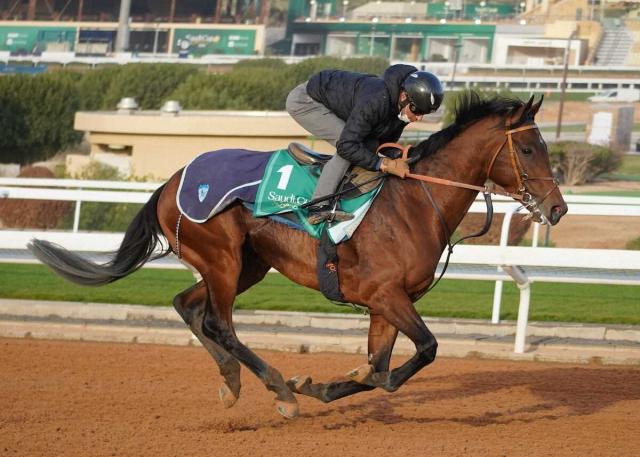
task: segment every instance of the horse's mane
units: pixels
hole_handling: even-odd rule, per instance
[[[499,96],[483,97],[475,91],[469,90],[461,93],[458,97],[455,109],[454,122],[445,128],[433,134],[427,139],[421,142],[411,150],[411,156],[422,158],[432,155],[442,148],[462,132],[465,128],[482,119],[494,115],[507,116],[525,104],[518,99]],[[516,123],[510,124],[510,128],[515,128],[521,125],[530,118],[524,113]]]

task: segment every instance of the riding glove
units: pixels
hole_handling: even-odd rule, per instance
[[[395,159],[383,158],[380,168],[380,171],[397,176],[403,179],[410,172],[408,164],[406,159],[401,158]]]

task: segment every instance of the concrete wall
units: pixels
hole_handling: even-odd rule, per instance
[[[75,120],[75,129],[86,132],[91,148],[90,156],[72,155],[67,156],[67,168],[72,173],[77,172],[92,159],[117,166],[123,173],[127,173],[126,161],[130,162],[129,173],[135,176],[147,176],[165,180],[200,153],[225,148],[236,148],[263,151],[270,151],[286,148],[291,141],[300,142],[321,152],[334,153],[335,149],[325,141],[315,140],[285,112],[185,111],[176,116],[162,114],[156,111],[135,111],[129,114],[113,112],[77,112]],[[425,124],[412,124],[410,128],[416,130],[433,130],[433,126]]]
[[[628,56],[626,63],[625,65],[640,66],[640,18],[635,20],[629,20],[625,21],[625,25],[633,37],[634,42],[631,51]]]
[[[91,157],[98,160],[101,153],[113,153],[129,157],[132,174],[136,176],[152,176],[158,178],[167,178],[201,152],[225,148],[240,148],[266,151],[284,148],[290,141],[299,141],[311,146],[310,135],[284,112],[181,112],[178,116],[164,115],[156,111],[148,112],[135,111],[129,114],[113,112],[77,112],[75,120],[75,130],[86,131],[91,147]],[[70,156],[67,163],[73,173],[77,167],[86,166],[86,156]],[[334,151],[327,142],[316,141],[313,147],[324,152]]]

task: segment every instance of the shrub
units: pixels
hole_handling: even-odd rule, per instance
[[[0,220],[5,228],[11,228],[50,229],[58,227],[66,217],[73,214],[73,203],[64,201],[15,199],[8,199],[4,200],[0,200]],[[24,167],[19,176],[25,178],[54,178],[54,173],[47,168],[43,167]]]
[[[266,59],[242,61],[235,65],[230,73],[208,74],[200,73],[191,75],[186,81],[171,94],[170,98],[178,100],[186,109],[275,110],[284,110],[286,98],[290,90],[318,71],[329,68],[336,68],[369,73],[373,72],[381,74],[387,66],[386,60],[376,58],[356,59],[341,59],[329,57],[306,59],[296,65],[287,65],[276,59]]]
[[[171,93],[190,76],[199,71],[195,66],[180,64],[131,64],[111,73],[112,78],[108,87],[102,89],[95,86],[95,90],[105,90],[101,105],[101,109],[114,109],[121,98],[126,97],[134,97],[141,109],[159,109]]]
[[[268,68],[244,68],[233,72],[225,74],[198,74],[192,76],[174,92],[171,94],[171,98],[179,101],[187,109],[254,110],[283,110],[288,92],[293,86],[287,74],[279,70]]]
[[[29,132],[27,124],[27,116],[25,111],[25,107],[15,95],[11,89],[11,84],[2,84],[11,81],[10,78],[0,78],[0,126],[2,126],[2,133],[0,136],[0,163],[23,162],[24,150],[28,148],[28,138]]]
[[[178,99],[187,109],[284,110],[287,92],[320,69],[335,68],[381,75],[388,65],[386,60],[378,58],[361,58],[343,59],[323,57],[306,60],[291,66],[278,59],[265,59],[241,61],[235,65],[229,73],[207,74],[200,72],[196,66],[180,64],[131,64],[123,66],[108,66],[82,73],[63,70],[36,76],[19,75],[0,77],[0,124],[4,128],[0,140],[0,163],[15,163],[26,164],[45,159],[80,142],[83,134],[73,129],[75,111],[82,110],[114,109],[122,97],[134,97],[142,109],[159,109],[164,101],[170,98]]]
[[[140,209],[143,205],[139,204],[123,203],[82,202],[79,225],[80,229],[85,230],[115,232],[124,232]],[[116,168],[94,161],[81,170],[81,172],[67,178],[95,180],[123,181],[127,179]],[[73,214],[70,214],[60,226],[71,227],[73,219]]]
[[[78,89],[81,102],[80,109],[84,111],[93,111],[103,109],[115,109],[116,105],[110,106],[106,106],[105,97],[112,83],[122,71],[124,67],[119,65],[104,66],[85,72],[78,83]]]
[[[290,74],[293,83],[290,88],[305,81],[313,74],[326,69],[335,69],[352,71],[369,74],[381,75],[389,64],[386,59],[378,58],[354,58],[342,59],[334,57],[319,57],[317,58],[307,59],[289,67],[287,72]]]
[[[271,58],[264,58],[262,59],[252,59],[242,60],[233,65],[233,70],[245,69],[250,68],[258,68],[265,69],[263,68],[276,69],[286,69],[288,65],[283,59]]]
[[[640,250],[640,237],[632,240],[631,240],[626,244],[625,249],[632,250]]]
[[[554,172],[563,183],[570,185],[577,185],[592,181],[600,175],[611,172],[618,168],[622,160],[621,154],[605,147],[584,143],[564,141],[566,142],[560,142],[549,144],[549,153],[551,165]]]
[[[0,141],[0,162],[14,162],[25,164],[48,159],[56,153],[78,143],[83,135],[73,129],[74,116],[79,107],[79,95],[76,85],[78,77],[67,72],[54,72],[35,76],[25,75],[13,75],[0,78],[0,101],[2,105],[0,112],[3,129]]]

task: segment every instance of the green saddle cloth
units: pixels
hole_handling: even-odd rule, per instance
[[[264,175],[257,192],[253,213],[255,217],[269,216],[286,213],[294,213],[297,217],[300,226],[312,236],[319,239],[325,227],[332,241],[336,244],[351,237],[364,217],[372,202],[382,187],[382,182],[372,190],[355,198],[341,198],[339,204],[341,210],[354,214],[354,219],[348,221],[311,225],[307,221],[308,210],[298,208],[310,201],[316,186],[319,174],[318,167],[301,165],[290,156],[287,150],[283,149],[273,153],[265,169]]]

